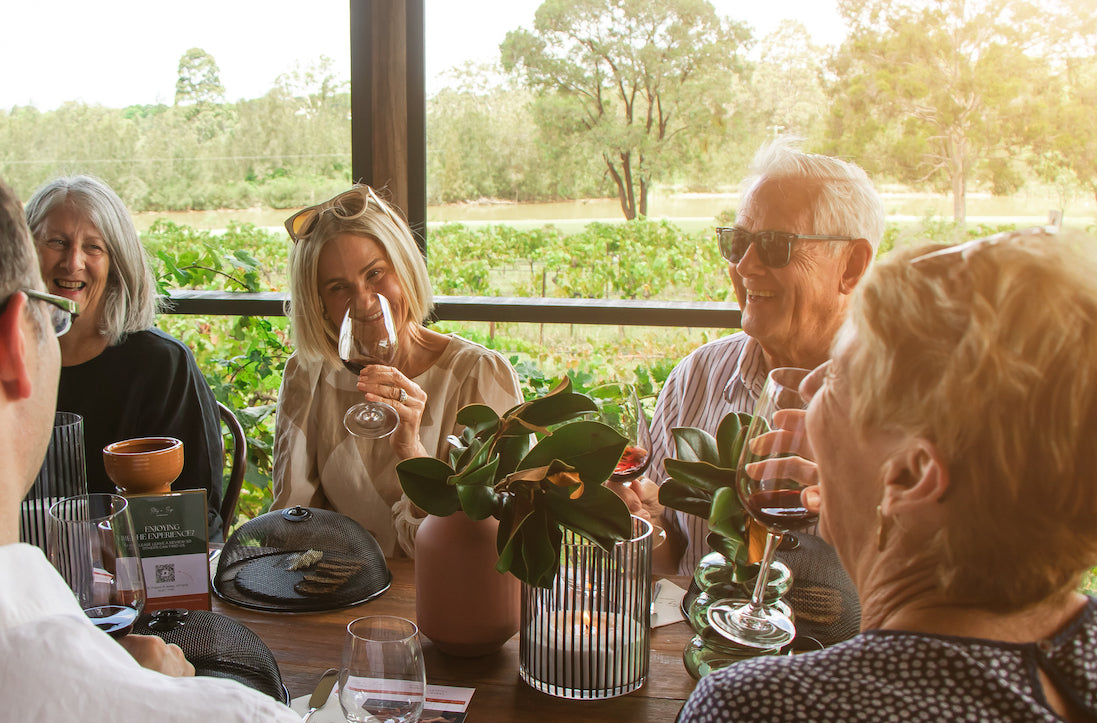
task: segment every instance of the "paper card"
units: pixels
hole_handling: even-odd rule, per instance
[[[664,578],[656,581],[652,605],[651,624],[652,628],[668,625],[685,619],[681,611],[681,604],[686,591],[672,582]]]
[[[207,503],[205,490],[186,490],[165,495],[135,495],[127,497],[141,556],[146,588],[146,611],[174,608],[211,610],[208,555]]]
[[[471,688],[448,686],[426,685],[424,709],[419,718],[419,723],[461,723],[465,720],[468,708],[475,689]],[[338,700],[339,688],[335,687],[332,692],[324,708],[316,712],[310,719],[310,723],[346,723]],[[308,709],[309,694],[292,700],[291,707],[295,712],[303,715]]]

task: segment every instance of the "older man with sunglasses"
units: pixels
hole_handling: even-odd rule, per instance
[[[798,150],[791,139],[779,139],[757,152],[734,227],[717,229],[717,239],[742,311],[742,331],[699,347],[675,367],[663,388],[651,422],[652,460],[649,475],[659,482],[666,477],[662,461],[676,455],[671,430],[676,427],[696,427],[714,433],[720,421],[730,412],[752,412],[769,369],[785,366],[812,368],[826,361],[831,343],[843,320],[852,290],[868,270],[884,231],[884,208],[865,171],[847,162]],[[669,509],[663,513],[669,540],[661,563],[681,574],[692,574],[699,559],[708,553],[706,520]]]

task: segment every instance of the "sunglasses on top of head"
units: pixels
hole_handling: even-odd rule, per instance
[[[853,237],[828,235],[812,235],[768,230],[752,232],[736,227],[720,227],[716,229],[721,256],[728,262],[737,265],[742,259],[753,243],[759,258],[764,265],[771,268],[781,268],[788,265],[791,260],[793,242],[801,240],[816,241],[852,241]]]
[[[286,220],[285,226],[291,238],[295,243],[307,238],[315,229],[322,214],[329,211],[338,218],[345,220],[352,220],[364,214],[371,202],[394,223],[400,224],[389,206],[369,185],[359,185],[320,204],[307,207],[296,213]]]

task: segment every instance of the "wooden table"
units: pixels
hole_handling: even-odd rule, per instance
[[[476,688],[469,709],[469,723],[504,721],[563,721],[581,723],[588,721],[613,721],[617,723],[673,721],[695,684],[682,664],[682,652],[692,633],[686,623],[680,622],[652,630],[649,673],[644,686],[628,695],[601,701],[569,701],[537,692],[519,678],[519,642],[516,634],[499,653],[476,658],[457,658],[442,654],[424,637],[423,644],[428,683]],[[403,559],[388,561],[395,580],[388,591],[373,601],[345,610],[311,614],[282,614],[258,612],[235,606],[214,596],[213,611],[232,617],[257,633],[273,652],[292,698],[310,693],[324,669],[339,666],[346,625],[351,620],[365,615],[388,614],[415,620],[414,562]],[[688,578],[669,578],[684,589],[688,584]]]

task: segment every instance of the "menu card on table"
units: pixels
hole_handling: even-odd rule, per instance
[[[419,723],[462,723],[466,718],[467,710],[475,689],[463,687],[431,685],[427,684],[425,692],[425,702],[423,711],[418,719]],[[332,691],[326,704],[310,718],[310,723],[346,723],[338,700],[339,690],[337,685]],[[309,694],[291,700],[291,708],[296,712],[303,715],[308,709]]]
[[[211,609],[208,552],[207,504],[205,490],[198,489],[155,495],[134,495],[127,497],[140,552],[146,588],[145,612],[173,608],[198,609],[207,610]]]

